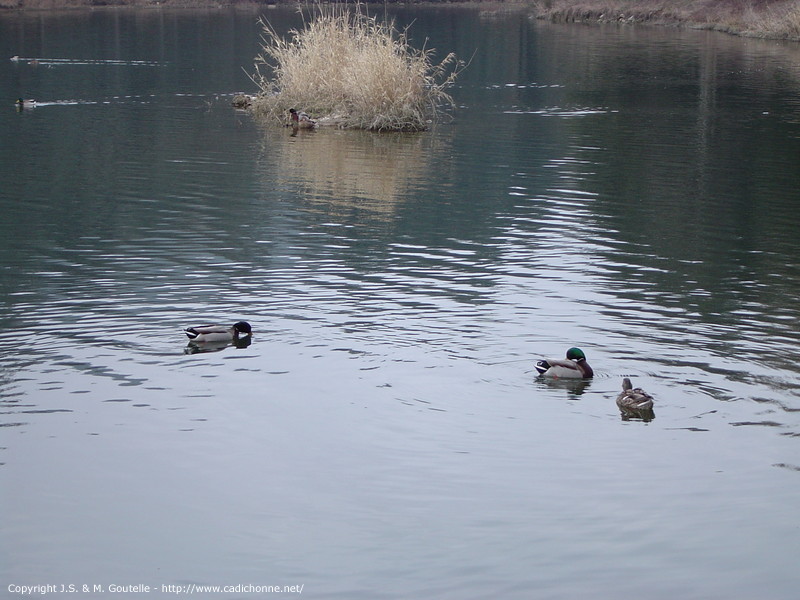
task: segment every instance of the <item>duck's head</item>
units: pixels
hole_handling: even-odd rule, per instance
[[[22,97],[18,98],[17,103],[19,105],[23,105],[25,101],[24,100],[25,99],[21,98]]]
[[[572,360],[578,361],[585,360],[585,355],[583,351],[577,347],[573,347],[568,350],[566,354],[566,358]]]
[[[233,327],[236,335],[248,335],[248,336],[252,334],[252,330],[251,325],[247,322],[241,321],[234,324]]]

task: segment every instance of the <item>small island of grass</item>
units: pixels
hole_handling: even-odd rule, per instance
[[[381,131],[418,131],[427,129],[453,100],[447,92],[463,65],[452,53],[437,63],[432,49],[415,49],[410,46],[405,31],[398,31],[392,22],[387,23],[367,14],[362,6],[351,7],[331,5],[317,7],[302,29],[290,31],[287,37],[281,37],[268,23],[264,23],[264,39],[261,53],[256,60],[256,73],[253,78],[261,92],[252,99],[252,110],[257,119],[285,123],[291,107],[307,112],[321,124],[332,124],[339,127]]]

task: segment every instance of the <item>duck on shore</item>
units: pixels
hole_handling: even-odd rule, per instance
[[[310,118],[309,115],[304,112],[299,112],[292,107],[289,111],[291,120],[290,124],[293,128],[308,129],[314,128],[316,125],[316,121]]]

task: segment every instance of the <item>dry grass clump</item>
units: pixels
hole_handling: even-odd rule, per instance
[[[256,74],[253,78],[261,90],[253,104],[254,115],[285,121],[288,109],[293,107],[310,113],[313,117],[329,119],[342,127],[384,131],[416,131],[425,129],[445,104],[452,106],[453,100],[446,91],[452,84],[462,65],[452,53],[437,65],[433,61],[433,49],[416,50],[409,45],[406,32],[398,32],[392,23],[382,22],[364,13],[359,6],[355,11],[347,7],[333,5],[317,8],[317,14],[300,30],[293,30],[283,39],[268,23],[264,23],[263,52],[256,59]],[[261,73],[265,66],[272,76]]]

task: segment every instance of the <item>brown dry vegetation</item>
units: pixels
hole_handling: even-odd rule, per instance
[[[497,7],[505,4],[530,11],[538,18],[564,22],[606,22],[641,23],[711,29],[739,35],[800,41],[800,0],[508,0],[488,1],[464,0],[465,4],[483,4]],[[274,4],[295,5],[296,0],[0,0],[0,9],[21,9],[40,10],[106,6],[173,7],[177,8],[231,6],[262,6]],[[442,3],[444,0],[426,0],[430,4]],[[384,0],[365,0],[370,3]],[[399,3],[403,0],[389,0]]]
[[[716,30],[741,35],[770,38],[800,40],[800,3],[796,0],[531,0],[530,4],[538,18],[566,22],[605,22],[642,23],[683,26]]]
[[[426,129],[443,105],[452,105],[452,99],[446,92],[458,74],[460,64],[452,53],[438,63],[433,62],[433,49],[413,49],[408,43],[406,33],[397,31],[392,23],[383,22],[365,12],[363,5],[353,6],[318,7],[309,15],[303,28],[282,36],[265,22],[264,27],[263,53],[256,60],[258,71],[253,79],[262,91],[253,102],[253,113],[265,119],[285,121],[288,108],[297,107],[317,117],[325,117],[341,127],[385,131],[417,131]]]

